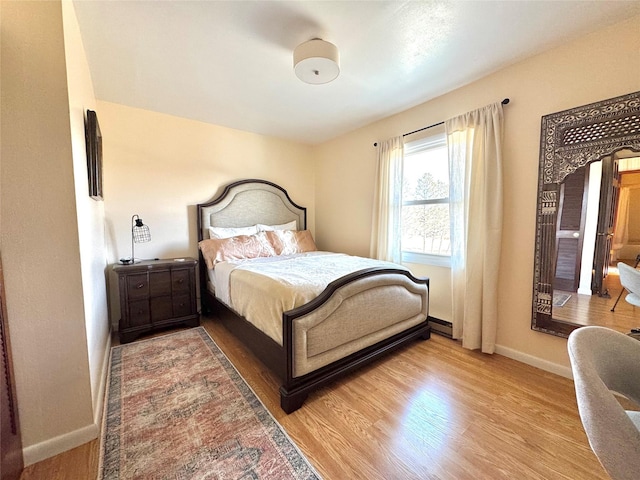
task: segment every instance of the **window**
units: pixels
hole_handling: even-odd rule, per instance
[[[445,133],[406,144],[404,156],[402,195],[403,199],[402,210],[402,241],[403,261],[448,266],[450,262],[449,184],[447,147]]]

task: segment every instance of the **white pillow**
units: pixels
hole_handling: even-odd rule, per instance
[[[223,239],[241,235],[253,235],[258,233],[257,225],[246,227],[237,227],[233,228],[221,227],[209,227],[209,234],[210,238],[215,239]]]
[[[264,231],[287,230],[297,230],[297,224],[296,219],[292,221],[284,224],[276,225],[271,225],[257,224],[258,231]]]

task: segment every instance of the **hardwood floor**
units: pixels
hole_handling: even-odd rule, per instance
[[[324,479],[430,479],[434,480],[559,479],[584,480],[608,478],[590,449],[578,416],[572,381],[497,355],[487,355],[462,349],[457,342],[434,334],[429,341],[419,341],[311,395],[301,409],[287,416],[279,408],[278,384],[273,376],[221,326],[213,319],[203,318],[202,324]],[[20,480],[93,479],[97,475],[99,442],[94,441],[75,449],[27,468]]]
[[[98,470],[98,462],[99,440],[94,440],[68,451],[25,468],[20,476],[20,480],[75,480],[96,479]]]

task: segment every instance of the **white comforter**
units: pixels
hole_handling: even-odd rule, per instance
[[[223,262],[217,264],[213,272],[216,297],[237,312],[282,346],[282,313],[305,304],[319,295],[329,283],[343,276],[355,271],[373,267],[405,268],[396,264],[372,259],[327,252],[310,252],[288,256],[271,257]]]

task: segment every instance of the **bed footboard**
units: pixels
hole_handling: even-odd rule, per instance
[[[286,352],[287,363],[284,383],[280,389],[282,409],[288,414],[301,406],[309,392],[360,366],[370,362],[382,355],[419,337],[427,340],[430,336],[430,328],[427,324],[428,306],[428,279],[418,279],[405,269],[373,268],[355,272],[331,283],[319,297],[303,306],[283,314],[283,346]]]

